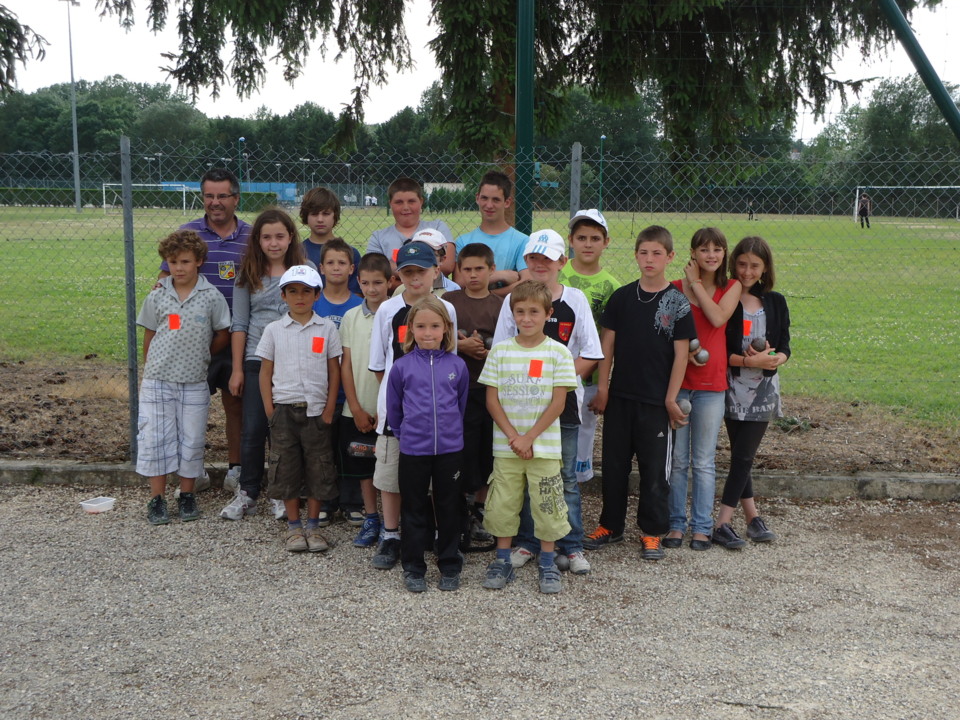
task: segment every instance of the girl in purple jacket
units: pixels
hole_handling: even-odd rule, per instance
[[[456,353],[456,333],[444,304],[431,294],[417,302],[409,311],[403,343],[404,355],[393,364],[387,379],[387,421],[399,442],[400,455],[398,469],[403,527],[401,558],[405,587],[412,592],[426,591],[424,554],[434,540],[434,527],[437,532],[437,561],[441,573],[438,589],[451,591],[459,589],[463,558],[459,551],[462,493],[459,480],[463,437],[463,418],[468,394],[469,378],[465,363]]]

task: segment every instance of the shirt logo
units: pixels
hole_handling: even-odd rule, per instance
[[[218,263],[218,268],[219,278],[223,280],[234,280],[236,277],[236,271],[235,262],[231,260],[227,261],[222,261]]]
[[[562,342],[567,343],[571,337],[574,324],[573,322],[559,322],[558,329],[559,338]]]

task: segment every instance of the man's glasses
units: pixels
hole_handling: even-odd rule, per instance
[[[238,195],[238,193],[222,193],[217,195],[209,194],[203,194],[202,196],[203,200],[208,201],[223,201],[231,197]]]

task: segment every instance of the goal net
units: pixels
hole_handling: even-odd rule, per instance
[[[960,186],[922,186],[905,185],[901,186],[857,186],[852,204],[852,216],[854,221],[858,221],[860,200],[864,193],[868,196],[871,206],[869,216],[887,217],[946,219],[960,219]]]
[[[196,191],[183,184],[165,183],[163,184],[132,184],[132,199],[134,208],[177,209],[184,215],[198,202]],[[123,183],[102,183],[102,201],[105,214],[122,211],[123,207]]]

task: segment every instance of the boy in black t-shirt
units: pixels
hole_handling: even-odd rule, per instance
[[[667,465],[671,456],[673,429],[687,423],[676,401],[688,360],[689,340],[697,335],[688,299],[665,279],[665,270],[674,257],[672,235],[662,226],[650,226],[639,233],[634,250],[640,273],[640,280],[620,288],[612,294],[601,316],[603,358],[600,362],[597,394],[591,406],[596,413],[605,415],[602,448],[603,470],[603,505],[598,528],[584,539],[584,548],[594,550],[623,540],[630,468],[633,455],[637,456],[640,481],[637,520],[641,532],[642,558],[655,561],[665,557],[658,537],[669,530]]]

